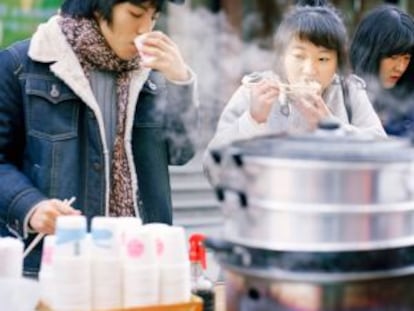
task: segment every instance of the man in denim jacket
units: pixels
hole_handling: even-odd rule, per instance
[[[94,215],[133,216],[142,218],[143,222],[155,222],[172,223],[172,213],[168,165],[181,165],[190,160],[194,152],[191,136],[196,124],[195,76],[185,63],[175,43],[164,33],[152,30],[160,9],[164,1],[66,0],[63,4],[59,15],[53,17],[39,28],[30,40],[17,43],[0,52],[0,175],[0,235],[13,234],[23,238],[27,246],[37,233],[54,234],[56,218],[61,215],[83,214],[90,220]],[[41,251],[41,244],[25,260],[24,274],[35,276],[38,271]],[[141,34],[145,34],[138,51],[134,41]],[[70,207],[63,200],[76,196],[76,202]]]

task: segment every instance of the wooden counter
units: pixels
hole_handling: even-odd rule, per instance
[[[225,288],[224,283],[220,283],[215,285],[215,311],[226,311],[225,302]],[[173,308],[169,307],[168,311],[202,311],[200,310],[195,300],[191,305],[189,304],[185,305],[185,304],[174,306]],[[162,311],[166,310],[165,307],[150,307],[146,308],[131,308],[120,310],[111,310],[114,311]],[[36,311],[54,311],[46,306],[46,305],[39,303],[38,308],[37,306]]]

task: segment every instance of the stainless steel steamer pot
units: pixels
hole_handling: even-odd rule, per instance
[[[228,241],[248,246],[271,250],[288,251],[322,251],[320,252],[384,249],[414,245],[414,152],[409,140],[393,138],[378,140],[324,129],[305,135],[272,135],[236,142],[228,146],[212,151],[212,164],[209,169],[211,178],[221,203],[225,219],[223,237]]]
[[[225,218],[223,231],[220,237],[206,240],[207,246],[213,250],[220,264],[224,268],[226,283],[226,310],[231,311],[339,311],[405,311],[414,310],[414,189],[413,167],[414,153],[410,141],[392,138],[380,141],[339,132],[333,127],[328,126],[309,135],[274,135],[237,142],[212,152],[212,162],[209,172],[222,207]]]
[[[206,242],[207,246],[215,251],[216,256],[224,270],[226,289],[226,310],[231,311],[348,311],[414,311],[414,269],[413,265],[414,253],[414,247],[369,251],[335,252],[289,252],[273,251],[251,248],[218,239],[210,238]]]

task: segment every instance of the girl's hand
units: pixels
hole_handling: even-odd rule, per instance
[[[184,61],[177,45],[165,34],[159,31],[154,31],[144,34],[140,41],[140,45],[138,48],[139,55],[141,56],[141,62],[142,66],[160,71],[169,81],[186,81],[190,79],[190,74]]]
[[[272,107],[279,95],[280,89],[277,82],[273,80],[265,78],[257,83],[252,84],[248,87],[250,87],[251,94],[250,109],[250,113],[253,119],[258,123],[265,123],[267,120]]]
[[[293,104],[296,108],[305,118],[308,122],[310,130],[316,129],[320,121],[325,118],[332,115],[329,109],[322,98],[321,95],[313,93],[308,93],[296,98]]]

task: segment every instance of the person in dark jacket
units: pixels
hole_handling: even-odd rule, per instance
[[[61,215],[84,214],[89,221],[96,215],[140,217],[144,223],[152,222],[173,223],[168,165],[182,165],[189,161],[194,153],[193,135],[197,122],[197,104],[195,90],[195,75],[186,64],[176,44],[164,33],[152,29],[165,0],[142,1],[138,0],[65,0],[58,14],[40,26],[31,39],[16,43],[0,52],[0,175],[0,233],[20,236],[28,246],[37,233],[54,234],[56,218]],[[39,268],[41,244],[24,260],[24,273],[35,277]],[[138,49],[134,43],[136,37],[145,34]],[[64,201],[75,196],[76,202],[70,207]]]
[[[352,67],[355,73],[364,78],[367,83],[368,94],[382,120],[384,127],[389,135],[410,136],[414,133],[414,82],[412,58],[414,51],[414,20],[410,15],[399,8],[391,5],[382,5],[368,12],[356,27],[350,49],[350,58]]]

